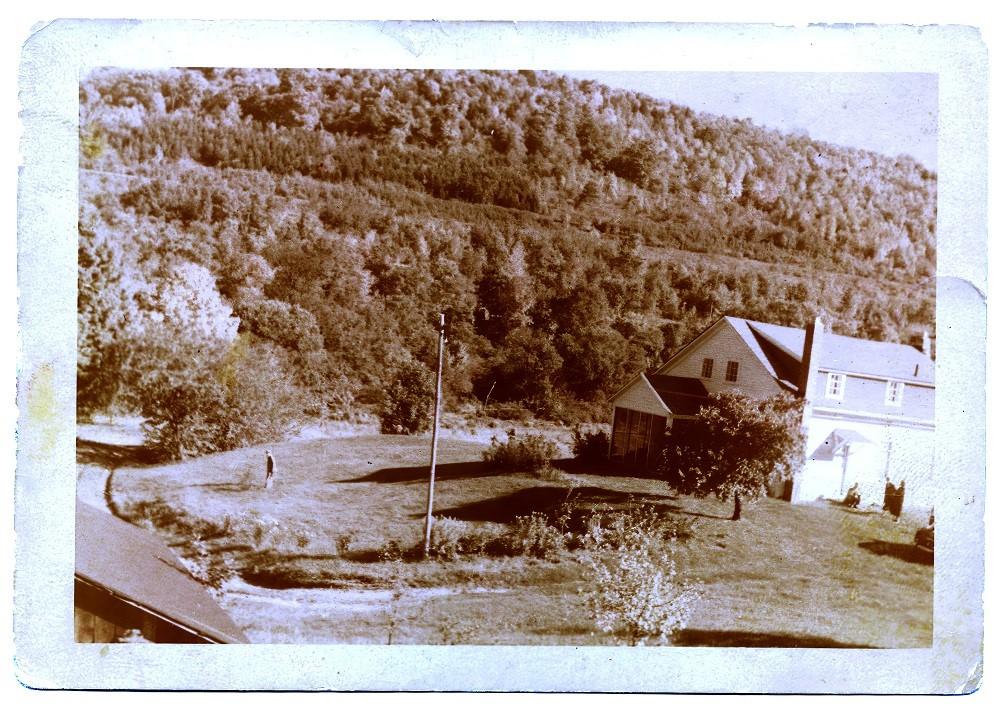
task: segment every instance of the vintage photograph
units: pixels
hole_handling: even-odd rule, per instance
[[[934,639],[935,429],[938,77],[932,73],[825,73],[190,67],[146,70],[104,67],[81,74],[79,87],[78,306],[74,640],[84,642],[741,647],[770,648],[931,648]]]
[[[702,693],[970,693],[982,684],[986,423],[986,48],[976,28],[951,26],[488,22],[61,20],[39,26],[22,46],[17,218],[17,464],[14,483],[14,673],[27,688],[109,690]]]

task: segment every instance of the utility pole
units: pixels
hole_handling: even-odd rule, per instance
[[[430,551],[434,489],[437,451],[437,441],[440,413],[443,360],[445,337],[445,316],[442,312],[440,316],[438,350],[438,358],[434,415],[432,434],[432,442],[426,518],[425,527],[424,557],[428,556]]]

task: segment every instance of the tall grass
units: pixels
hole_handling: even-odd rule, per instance
[[[638,504],[623,511],[600,509],[583,512],[570,502],[551,516],[537,512],[515,518],[511,524],[505,526],[461,521],[446,517],[435,520],[431,534],[431,556],[448,562],[467,556],[517,557],[522,556],[551,559],[566,551],[583,550],[594,552],[636,547],[665,546],[672,541],[687,539],[690,535],[690,522],[672,517],[660,517],[652,507]]]

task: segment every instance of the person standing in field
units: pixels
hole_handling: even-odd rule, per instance
[[[893,522],[898,522],[901,514],[905,491],[905,478],[898,487],[891,482],[887,482],[883,507],[883,511],[888,511],[893,518]]]
[[[275,461],[270,449],[266,450],[266,467],[265,488],[270,489],[273,484],[273,478],[275,471]]]

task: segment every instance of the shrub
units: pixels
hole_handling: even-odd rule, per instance
[[[469,523],[448,518],[441,518],[435,521],[431,534],[431,556],[448,561],[464,556],[529,556],[545,559],[552,557],[567,547],[567,536],[549,523],[546,517],[538,512],[528,516],[517,517],[512,525],[505,527]]]
[[[123,517],[134,524],[153,530],[171,530],[179,526],[183,521],[183,513],[162,500],[158,498],[153,500],[146,500],[129,503],[122,508],[121,513]]]
[[[551,419],[569,427],[585,424],[591,424],[606,417],[606,410],[601,402],[576,399],[570,396],[561,396],[558,401],[557,408]]]
[[[396,540],[391,540],[380,548],[378,552],[380,560],[384,562],[395,562],[402,561],[407,554],[406,549]]]
[[[647,640],[668,641],[671,635],[685,626],[700,596],[698,588],[684,581],[678,576],[675,563],[669,554],[650,550],[648,546],[625,546],[587,558],[585,562],[591,571],[590,592],[586,600],[597,627],[605,632],[623,635],[629,645],[644,644]]]
[[[516,403],[502,403],[493,403],[484,408],[484,414],[490,417],[502,420],[509,421],[525,422],[532,418],[531,412],[520,405]]]
[[[464,534],[466,530],[465,523],[445,517],[434,520],[431,530],[430,547],[431,555],[450,560],[458,557],[462,552]]]
[[[505,538],[506,533],[504,529],[491,525],[479,525],[444,517],[435,520],[431,533],[431,555],[446,560],[453,560],[462,555],[493,555],[506,553]]]
[[[596,511],[587,517],[583,545],[595,549],[616,549],[644,548],[649,551],[669,551],[669,543],[676,539],[684,539],[690,536],[690,521],[676,518],[662,518],[650,505],[636,505],[623,512]]]
[[[594,463],[606,460],[609,452],[610,442],[607,432],[601,428],[594,431],[586,431],[581,427],[576,427],[573,432],[572,450],[575,460],[585,463]]]
[[[383,396],[383,400],[378,411],[381,433],[386,434],[416,434],[428,428],[434,393],[429,372],[418,362],[410,360],[406,362],[398,369]]]
[[[186,554],[179,559],[194,579],[206,586],[217,599],[221,597],[225,584],[235,577],[237,572],[233,559],[227,555],[213,554],[203,540],[195,540]]]
[[[546,517],[539,513],[533,513],[529,516],[521,516],[516,518],[513,527],[509,530],[504,539],[505,545],[509,552],[515,555],[526,555],[545,559],[550,558],[566,548],[566,537],[556,528],[550,525]]]
[[[538,472],[558,456],[558,448],[555,443],[539,434],[528,434],[520,438],[511,430],[506,441],[501,442],[494,436],[491,440],[491,446],[483,452],[483,459],[486,464],[500,470]]]
[[[574,479],[564,472],[548,463],[544,463],[541,467],[537,469],[536,474],[539,479],[550,482],[573,485],[575,483]]]
[[[307,548],[313,540],[309,527],[284,525],[274,518],[263,516],[255,511],[243,512],[235,518],[226,517],[227,525],[230,529],[229,534],[238,541],[247,543],[257,552],[289,553]]]
[[[348,532],[347,534],[341,535],[336,538],[335,543],[336,550],[338,555],[343,555],[348,552],[355,539],[355,536],[353,532]]]
[[[625,512],[595,511],[583,516],[575,505],[566,502],[553,517],[540,513],[516,517],[510,526],[466,522],[444,517],[436,520],[431,529],[430,555],[439,559],[450,561],[466,556],[529,556],[549,560],[562,551],[582,549],[594,552],[604,552],[622,549],[640,549],[653,553],[669,553],[671,541],[689,536],[689,522],[672,518],[660,518],[652,507],[638,504]],[[380,549],[379,556],[381,560],[394,560],[402,552],[394,541]],[[413,552],[419,555],[419,548]]]
[[[188,538],[201,539],[211,539],[228,535],[232,530],[232,520],[227,514],[220,523],[193,516],[185,510],[176,508],[159,498],[131,503],[122,509],[122,516],[132,523],[151,529],[168,532]]]

